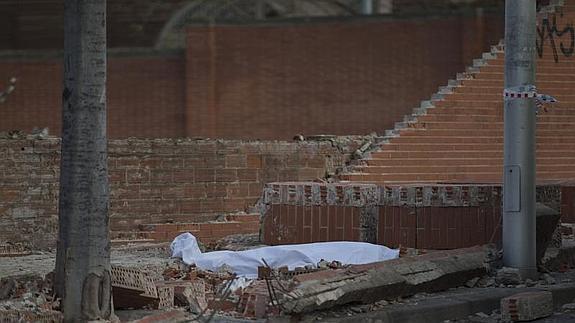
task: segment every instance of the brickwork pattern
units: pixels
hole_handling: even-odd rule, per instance
[[[138,239],[146,239],[158,242],[171,242],[177,236],[182,233],[188,232],[193,234],[197,239],[203,243],[215,242],[218,240],[230,235],[241,234],[256,234],[259,232],[260,224],[259,214],[242,214],[231,217],[227,215],[226,221],[222,221],[201,223],[167,223],[139,225],[139,231],[135,233]],[[135,234],[132,231],[127,234]],[[135,238],[130,236],[129,238]]]
[[[251,25],[196,27],[189,30],[186,53],[165,53],[111,50],[109,55],[108,82],[109,134],[111,138],[142,137],[200,137],[242,139],[290,139],[297,134],[366,134],[375,131],[382,132],[414,107],[446,79],[460,70],[482,51],[502,36],[503,20],[501,16],[486,15],[476,17],[444,17],[414,20],[402,19],[352,19],[304,21],[279,24],[268,23]],[[35,127],[49,127],[53,135],[60,135],[62,70],[60,57],[50,58],[44,53],[23,52],[5,56],[0,61],[0,88],[12,77],[19,78],[16,89],[0,111],[0,132],[16,129],[28,131]],[[127,34],[134,34],[129,44],[141,44],[143,33],[124,33],[112,32],[110,42],[111,47],[124,41]],[[33,35],[26,36],[26,43],[16,44],[21,48],[43,44],[37,37],[40,33],[35,25]],[[109,24],[124,26],[111,15]],[[122,10],[117,3],[109,5],[112,11]],[[170,0],[165,6],[174,6],[180,0]],[[50,44],[62,44],[50,38]],[[149,23],[154,30],[159,26]]]
[[[328,142],[275,143],[204,140],[146,140],[128,139],[109,142],[109,171],[111,195],[110,214],[111,228],[116,231],[133,230],[142,224],[203,222],[215,220],[221,215],[249,210],[260,196],[264,183],[276,181],[311,180],[324,177],[327,171],[333,172],[335,168],[344,165],[353,151],[362,143],[360,139],[349,139],[338,146]],[[46,246],[53,242],[57,229],[57,209],[59,166],[59,139],[36,140],[23,139],[19,140],[0,140],[0,240],[15,242],[22,241],[37,246]],[[225,224],[222,230],[232,234],[234,222]]]
[[[184,62],[181,58],[166,56],[130,57],[121,57],[110,55],[108,62],[108,79],[107,84],[108,106],[108,134],[110,138],[141,137],[185,137],[185,126],[182,122],[185,113],[184,104]],[[62,68],[60,58],[50,59],[8,59],[0,60],[0,76],[5,76],[0,81],[0,88],[4,88],[4,83],[11,77],[17,77],[16,90],[10,95],[10,99],[3,103],[0,112],[0,131],[20,130],[28,133],[35,127],[41,128],[48,127],[51,134],[59,136],[61,129],[61,118]]]
[[[480,184],[454,185],[422,184],[384,186],[361,183],[336,183],[330,184],[302,182],[298,183],[271,183],[265,186],[258,207],[262,216],[262,226],[261,237],[264,242],[270,244],[302,243],[343,240],[372,242],[392,247],[407,247],[425,249],[447,249],[468,247],[488,243],[499,243],[501,238],[501,186]],[[537,189],[537,201],[550,205],[560,205],[565,190],[558,185],[539,185]],[[572,196],[565,199],[572,200]]]
[[[501,183],[503,171],[503,129],[504,101],[502,96],[503,88],[505,54],[503,45],[496,45],[485,53],[463,72],[457,75],[410,114],[398,119],[393,129],[387,130],[385,139],[379,148],[375,150],[355,168],[340,176],[341,180],[387,184],[417,183]],[[574,98],[575,81],[572,49],[558,46],[570,41],[560,30],[568,30],[575,20],[575,7],[573,1],[566,1],[565,6],[549,7],[538,14],[537,37],[537,89],[540,93],[552,95],[558,99],[558,103],[540,110],[537,117],[536,149],[537,155],[537,179],[540,184],[575,179],[575,132],[572,125],[575,120]]]
[[[309,134],[364,134],[389,128],[450,77],[470,63],[472,59],[502,37],[503,21],[501,16],[484,15],[476,18],[470,17],[408,20],[404,19],[381,20],[376,18],[368,20],[350,20],[288,24],[271,24],[232,26],[194,27],[188,30],[186,61],[188,128],[188,135],[231,138],[289,139],[298,133]]]

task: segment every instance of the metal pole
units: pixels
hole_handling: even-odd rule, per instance
[[[362,0],[361,5],[361,13],[364,15],[372,15],[373,13],[373,0]]]
[[[506,92],[516,92],[514,97],[505,97],[504,124],[504,166],[503,219],[503,260],[505,266],[519,269],[521,275],[525,278],[537,276],[536,257],[535,179],[535,137],[536,119],[534,98],[529,94],[529,98],[517,98],[517,92],[525,91],[518,86],[529,86],[535,84],[536,10],[536,0],[506,0],[505,15],[505,86]]]

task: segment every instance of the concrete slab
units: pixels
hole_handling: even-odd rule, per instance
[[[394,304],[386,306],[383,310],[357,314],[352,317],[335,317],[324,315],[322,322],[345,322],[354,323],[359,322],[376,323],[415,323],[424,322],[428,323],[441,322],[447,320],[464,319],[478,312],[489,313],[499,309],[501,299],[519,293],[525,292],[548,291],[552,293],[554,308],[559,308],[564,304],[572,302],[575,294],[575,283],[564,283],[555,285],[526,288],[485,288],[459,289],[438,293],[434,295],[417,301],[404,304]],[[311,322],[315,320],[317,315],[313,314],[302,318],[302,322]]]

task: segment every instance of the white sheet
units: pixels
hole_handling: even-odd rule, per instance
[[[231,268],[239,277],[256,278],[258,266],[264,266],[262,258],[273,268],[287,266],[290,270],[308,265],[316,266],[322,259],[329,262],[338,261],[344,264],[363,264],[393,259],[399,257],[399,251],[383,246],[360,242],[346,242],[342,241],[332,242],[322,242],[306,244],[271,246],[242,251],[218,251],[202,253],[195,237],[190,233],[183,233],[175,238],[171,245],[172,257],[181,258],[188,265],[194,264],[199,268],[205,270],[216,271],[225,264]]]

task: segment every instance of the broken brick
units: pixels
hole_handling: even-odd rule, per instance
[[[551,292],[547,291],[538,291],[536,292],[528,292],[516,294],[502,299],[501,302],[501,313],[503,321],[529,321],[549,316],[553,313],[553,296]]]

